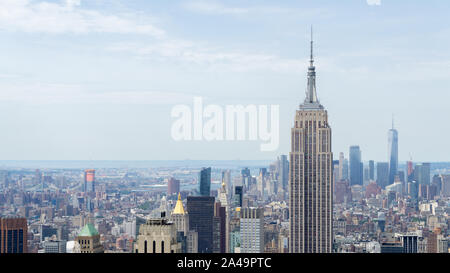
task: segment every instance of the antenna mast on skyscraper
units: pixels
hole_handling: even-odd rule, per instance
[[[313,66],[313,27],[311,24],[311,39],[310,44],[311,44],[310,48],[311,46],[310,51],[310,66]]]
[[[394,129],[394,113],[392,113],[392,129]]]

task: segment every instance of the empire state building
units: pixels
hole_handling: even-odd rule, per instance
[[[332,253],[333,233],[332,225],[333,221],[333,192],[332,177],[333,173],[332,162],[333,158],[331,150],[331,129],[328,122],[327,112],[317,99],[316,86],[316,75],[313,56],[313,42],[311,36],[311,47],[310,64],[308,68],[306,97],[304,101],[296,112],[294,125],[291,131],[291,145],[289,179],[289,192],[290,226],[289,249],[290,253]]]

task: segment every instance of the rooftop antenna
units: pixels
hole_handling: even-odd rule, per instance
[[[310,50],[310,66],[313,66],[313,27],[311,24],[311,38],[310,45],[311,43]]]
[[[394,113],[392,113],[392,129],[394,129]]]

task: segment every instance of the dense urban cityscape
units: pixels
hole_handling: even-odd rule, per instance
[[[333,157],[331,150],[332,137],[327,112],[317,98],[312,39],[305,100],[297,110],[291,133],[291,151],[289,155],[281,155],[270,163],[260,161],[246,162],[179,162],[170,166],[161,163],[157,166],[141,161],[141,167],[115,167],[83,168],[71,167],[69,162],[66,167],[30,168],[20,167],[21,162],[10,162],[1,170],[0,187],[0,253],[324,253],[448,253],[450,234],[450,163],[399,161],[398,146],[401,140],[392,120],[392,128],[386,128],[388,138],[378,140],[388,145],[387,162],[377,162],[363,157],[362,149],[357,145],[350,146],[348,153],[341,152],[338,157]]]
[[[166,252],[177,252],[288,253],[289,224],[289,210],[287,202],[288,174],[287,156],[282,155],[271,166],[260,168],[204,169],[202,184],[206,189],[211,185],[210,197],[193,197],[197,192],[198,168],[168,168],[122,169],[118,168],[90,170],[70,169],[48,169],[44,170],[12,169],[2,171],[0,200],[2,216],[1,230],[22,230],[21,244],[2,240],[2,252],[54,253],[91,251],[120,252],[153,252],[150,243],[146,249],[143,242],[159,242],[155,251],[161,252],[160,242],[165,241]],[[393,183],[389,184],[388,162],[361,161],[359,152],[349,160],[341,153],[339,160],[334,161],[334,211],[333,216],[334,252],[366,252],[370,253],[391,252],[448,253],[448,240],[450,181],[450,163],[414,163],[410,161],[401,165]],[[97,237],[97,246],[87,249],[76,241],[86,236],[91,239]],[[151,232],[156,224],[167,227],[159,233]]]

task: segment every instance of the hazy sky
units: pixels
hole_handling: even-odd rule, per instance
[[[290,152],[290,133],[295,111],[304,98],[309,50],[310,25],[314,26],[315,53],[318,97],[328,111],[333,137],[333,151],[336,159],[341,150],[348,154],[349,145],[360,145],[363,160],[387,161],[387,132],[391,125],[391,115],[395,115],[395,126],[399,132],[399,157],[402,162],[412,156],[414,161],[450,161],[449,133],[450,41],[450,1],[355,0],[351,1],[285,1],[239,0],[231,1],[63,0],[44,1],[22,0],[0,0],[0,159],[31,160],[48,159],[98,160],[191,159],[272,159],[280,154]],[[229,142],[211,141],[173,141],[170,131],[174,120],[170,114],[173,106],[180,103],[193,105],[193,96],[202,96],[205,104],[273,104],[280,105],[280,146],[277,152],[260,152],[259,141]]]

